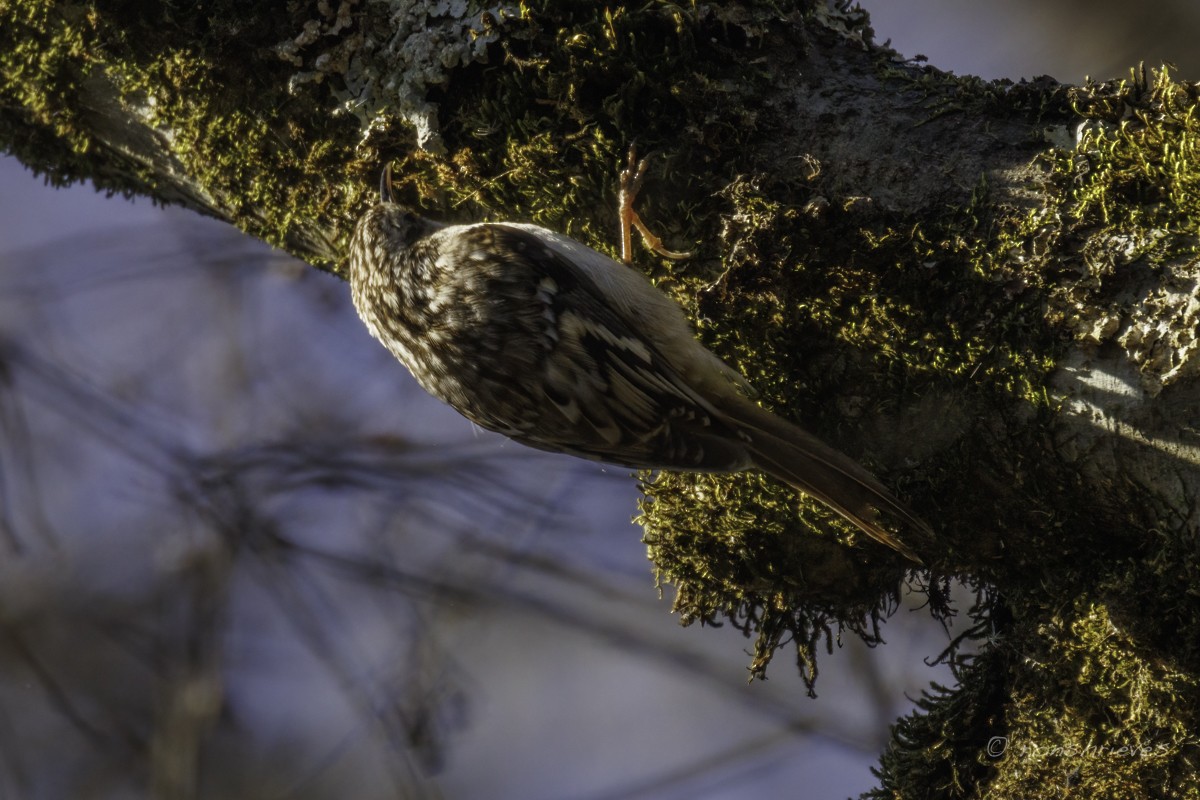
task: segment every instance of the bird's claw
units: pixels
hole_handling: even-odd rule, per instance
[[[654,153],[649,153],[639,161],[636,152],[636,145],[630,145],[626,166],[620,171],[619,205],[619,215],[621,230],[621,260],[627,265],[632,264],[632,230],[636,228],[646,245],[653,251],[666,258],[673,260],[682,260],[692,256],[692,252],[681,252],[668,249],[659,238],[651,232],[634,209],[634,203],[645,178],[647,166]]]

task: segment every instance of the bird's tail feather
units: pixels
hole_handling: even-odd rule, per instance
[[[917,563],[923,563],[913,550],[877,522],[877,511],[882,511],[901,519],[910,526],[928,535],[933,535],[929,526],[897,498],[870,473],[856,462],[799,428],[747,401],[746,406],[731,414],[750,436],[748,450],[759,468],[830,507],[869,536]]]

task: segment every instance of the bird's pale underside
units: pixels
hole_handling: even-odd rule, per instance
[[[350,274],[354,306],[372,334],[407,367],[422,386],[475,423],[533,447],[641,469],[728,472],[757,468],[826,504],[871,537],[919,563],[917,555],[878,521],[879,510],[925,533],[930,529],[863,467],[790,422],[757,406],[743,377],[700,344],[682,310],[638,272],[570,238],[538,226],[513,222],[439,226],[392,201],[388,171],[380,200],[359,221],[352,240]],[[627,231],[631,224],[646,233],[631,205],[645,168],[632,160],[622,175],[623,256],[629,260]]]

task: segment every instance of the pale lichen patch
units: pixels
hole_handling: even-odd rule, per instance
[[[344,0],[336,7],[324,1],[317,4],[317,15],[303,23],[298,35],[275,46],[276,55],[302,70],[292,76],[289,89],[295,91],[305,84],[337,78],[329,84],[339,103],[337,112],[357,117],[364,140],[390,116],[399,116],[415,128],[419,148],[434,152],[443,152],[437,105],[429,100],[430,89],[447,85],[455,68],[486,61],[488,46],[499,39],[503,24],[520,13],[516,6],[503,4],[486,5],[469,0],[370,0],[390,6],[388,15],[361,15],[362,23],[354,24],[352,10],[361,0]]]
[[[1146,292],[1130,309],[1130,319],[1116,339],[1132,362],[1138,366],[1143,388],[1151,397],[1156,396],[1166,387],[1180,380],[1200,374],[1200,342],[1197,338],[1200,321],[1200,263],[1193,260]]]

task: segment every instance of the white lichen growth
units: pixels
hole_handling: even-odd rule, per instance
[[[1143,387],[1150,396],[1156,396],[1166,387],[1182,379],[1200,374],[1200,277],[1197,262],[1191,262],[1187,269],[1170,275],[1161,284],[1146,292],[1131,308],[1128,321],[1117,340],[1133,363],[1138,366]]]
[[[1101,303],[1090,297],[1073,305],[1069,319],[1076,341],[1095,347],[1112,341],[1122,349],[1125,361],[1138,371],[1142,391],[1149,397],[1156,397],[1168,386],[1185,378],[1200,375],[1200,261],[1193,258],[1170,260],[1152,267],[1146,258],[1167,235],[1163,230],[1108,236],[1087,255],[1084,275],[1080,275],[1080,285],[1088,285],[1098,291],[1117,274],[1124,273],[1123,285],[1108,302]]]
[[[419,147],[430,151],[442,151],[436,104],[428,100],[430,88],[447,85],[454,69],[486,60],[488,46],[499,39],[504,23],[520,14],[516,6],[501,4],[487,5],[471,0],[365,0],[343,0],[335,7],[327,0],[317,3],[318,16],[305,22],[297,36],[276,46],[278,56],[301,69],[291,77],[289,88],[294,91],[304,84],[326,81],[339,104],[337,112],[354,115],[360,121],[363,140],[397,116],[414,126]]]
[[[864,49],[868,49],[869,14],[858,5],[848,0],[825,0],[816,4],[811,11],[814,18],[828,29],[839,34],[844,38],[860,46]]]

